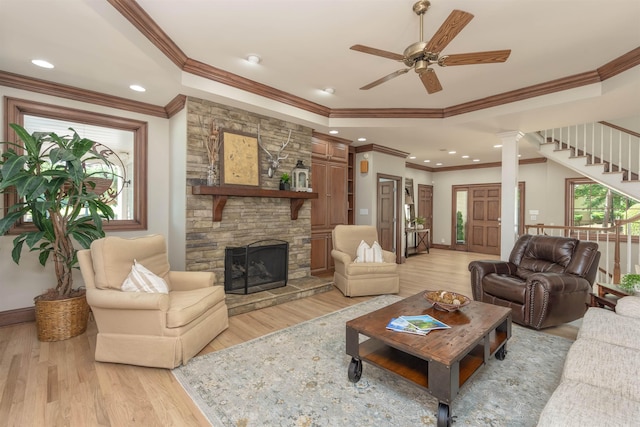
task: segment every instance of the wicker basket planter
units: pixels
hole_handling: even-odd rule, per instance
[[[81,334],[86,331],[90,309],[86,299],[86,295],[60,300],[46,300],[36,299],[35,304],[35,311],[37,334],[39,340],[48,342],[65,340]]]

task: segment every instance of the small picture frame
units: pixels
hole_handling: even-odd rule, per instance
[[[221,138],[221,152],[220,156],[221,168],[221,174],[220,181],[221,185],[241,186],[260,187],[260,165],[259,148],[257,136],[250,134],[237,131],[223,130]]]

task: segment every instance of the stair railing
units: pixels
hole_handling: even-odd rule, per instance
[[[622,174],[622,181],[638,180],[640,168],[640,134],[627,130],[606,122],[598,122],[596,123],[589,123],[545,130],[539,133],[546,143],[556,143],[556,149],[568,149],[572,151],[572,156],[585,156],[587,164],[602,164],[605,172],[613,173],[618,172]]]

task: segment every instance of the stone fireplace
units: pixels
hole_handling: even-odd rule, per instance
[[[213,271],[216,276],[216,283],[221,284],[225,282],[225,248],[230,247],[240,247],[257,241],[278,239],[288,243],[287,279],[289,283],[310,278],[311,222],[311,204],[309,200],[302,201],[297,212],[297,219],[292,219],[292,204],[289,198],[272,197],[268,194],[257,196],[247,196],[231,195],[226,198],[220,215],[215,214],[215,200],[219,200],[216,195],[204,194],[194,194],[194,188],[206,185],[207,169],[207,154],[202,135],[202,123],[208,123],[213,117],[220,128],[256,135],[259,124],[262,143],[271,152],[277,152],[291,129],[291,141],[282,154],[287,155],[272,178],[267,176],[268,164],[265,153],[260,150],[260,190],[278,190],[280,175],[284,172],[290,173],[299,159],[306,164],[311,164],[311,141],[312,129],[292,123],[200,99],[189,97],[186,104],[187,117],[186,248],[186,269],[190,271]]]

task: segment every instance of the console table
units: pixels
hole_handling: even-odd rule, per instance
[[[430,229],[425,229],[405,228],[405,259],[410,255],[420,253],[420,245],[423,244],[425,245],[427,253],[429,253],[430,243]],[[413,246],[409,246],[410,240],[413,244]],[[410,254],[409,249],[413,249]]]

